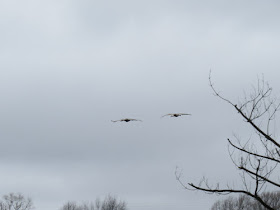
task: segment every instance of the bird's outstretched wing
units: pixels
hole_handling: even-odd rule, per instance
[[[166,114],[161,117],[161,118],[166,116],[170,116],[175,114]]]
[[[134,121],[141,121],[142,123],[142,120],[138,119],[132,119],[129,118],[125,120]]]
[[[186,113],[177,113],[177,115],[190,115],[192,114]]]

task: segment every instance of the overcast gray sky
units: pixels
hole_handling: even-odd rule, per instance
[[[127,201],[130,210],[181,210],[185,209],[200,210],[208,209],[220,197],[184,190],[175,179],[174,170],[178,165],[183,171],[183,181],[196,183],[205,175],[214,183],[218,181],[225,184],[234,181],[238,187],[238,173],[233,166],[227,152],[226,138],[232,137],[234,132],[247,136],[250,132],[234,110],[225,103],[214,97],[209,86],[208,75],[211,67],[214,84],[225,96],[234,101],[256,82],[257,77],[263,74],[279,96],[280,90],[279,76],[280,54],[279,1],[246,1],[144,0],[140,1],[124,0],[115,1],[73,0],[42,0],[10,1],[0,0],[0,137],[1,141],[0,150],[0,195],[17,191],[32,198],[37,209],[43,210],[58,209],[67,201],[91,201],[98,197],[102,198],[109,193]],[[173,112],[187,112],[193,115],[180,118],[159,118],[165,114]],[[125,117],[139,118],[144,122],[120,123],[110,122]]]

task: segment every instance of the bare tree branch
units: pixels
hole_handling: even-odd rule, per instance
[[[250,155],[257,156],[255,157],[260,157],[266,159],[268,159],[274,161],[278,163],[280,163],[280,160],[278,160],[274,158],[268,156],[262,155],[245,150],[247,149],[241,148],[233,144],[230,140],[231,139],[227,139],[230,145],[235,148],[241,151]]]
[[[198,186],[192,183],[184,184],[181,179],[181,174],[176,170],[175,174],[178,181],[185,189],[192,190],[199,190],[208,193],[222,194],[241,193],[253,198],[267,209],[274,209],[258,195],[270,184],[276,187],[280,187],[280,181],[277,182],[270,179],[270,175],[274,172],[280,162],[280,144],[270,132],[271,122],[276,119],[276,114],[280,108],[280,103],[276,103],[276,99],[271,99],[272,89],[267,82],[265,83],[264,79],[258,79],[257,86],[253,88],[250,94],[245,94],[244,99],[238,105],[220,94],[214,87],[214,85],[211,79],[211,71],[210,69],[209,78],[209,84],[215,96],[231,105],[250,127],[256,134],[257,138],[252,140],[250,139],[244,143],[236,136],[239,145],[234,143],[228,138],[227,140],[229,144],[228,150],[231,160],[237,168],[241,170],[241,179],[244,189],[237,190],[229,186],[225,188],[221,189],[218,182],[216,186],[210,186],[205,178],[202,178]],[[236,160],[235,151],[239,151],[239,158]],[[255,182],[247,181],[249,180],[253,180]]]

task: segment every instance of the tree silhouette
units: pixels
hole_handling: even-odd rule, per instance
[[[253,87],[250,93],[244,93],[244,98],[237,103],[235,103],[221,95],[214,87],[211,78],[211,72],[210,70],[209,78],[209,82],[215,96],[224,101],[236,110],[239,115],[246,122],[256,135],[245,142],[239,137],[235,136],[235,140],[227,139],[229,147],[229,154],[234,164],[241,172],[241,180],[243,187],[237,189],[231,186],[221,187],[219,183],[215,185],[210,185],[207,179],[203,178],[198,184],[190,183],[184,184],[178,171],[176,171],[176,178],[186,189],[203,191],[207,193],[223,194],[236,193],[242,193],[254,199],[267,209],[274,210],[273,206],[264,199],[261,194],[265,189],[269,185],[279,190],[280,182],[277,175],[277,171],[280,160],[280,143],[277,139],[276,135],[276,131],[272,126],[276,119],[276,115],[279,110],[280,105],[276,98],[271,96],[272,89],[264,79],[258,79],[257,85]]]
[[[22,194],[18,193],[17,194],[11,193],[7,195],[5,195],[4,194],[3,199],[4,200],[0,201],[0,210],[30,210],[34,208],[33,206],[33,202],[32,202],[31,198],[25,198]]]
[[[214,203],[211,208],[211,210],[238,210],[236,209],[249,210],[253,209],[256,210],[266,210],[266,208],[260,203],[251,197],[242,194],[237,197],[235,197],[231,196],[223,200],[219,200]],[[260,197],[268,204],[274,209],[280,209],[280,191],[276,191],[278,192],[265,192],[260,194]]]
[[[93,202],[89,203],[78,204],[75,202],[68,202],[62,206],[61,210],[127,210],[127,206],[125,202],[123,201],[119,201],[117,198],[110,195],[109,195],[102,201],[98,199],[97,198],[93,204]]]

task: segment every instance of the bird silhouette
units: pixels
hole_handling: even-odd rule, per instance
[[[110,120],[113,122],[124,122],[137,121],[141,121],[142,123],[142,120],[137,119],[125,118],[124,119],[116,120]]]
[[[164,115],[162,117],[168,116],[173,117],[178,117],[184,115],[190,115],[192,114],[182,113],[172,113]]]

